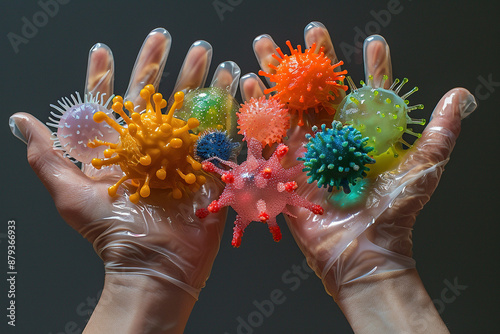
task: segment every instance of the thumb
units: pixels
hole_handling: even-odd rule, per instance
[[[461,120],[473,112],[477,105],[473,95],[463,88],[455,88],[446,93],[441,99],[432,113],[431,120],[414,148],[412,163],[423,165],[436,164],[446,161],[451,154],[461,129]]]
[[[70,184],[86,179],[77,166],[74,165],[70,160],[63,157],[62,152],[53,149],[53,143],[50,130],[42,123],[32,115],[25,113],[16,113],[10,117],[9,123],[12,133],[18,138],[27,144],[27,156],[29,164],[53,197],[57,194],[57,189],[63,189]]]
[[[456,88],[451,90],[442,97],[433,112],[431,120],[420,138],[412,149],[408,152],[406,160],[400,167],[400,171],[407,174],[402,178],[401,183],[410,182],[409,186],[405,186],[402,192],[391,206],[392,210],[388,210],[386,214],[395,215],[392,220],[401,219],[405,216],[408,220],[408,225],[412,225],[415,219],[415,214],[423,208],[436,188],[453,149],[461,129],[461,120],[474,111],[477,105],[473,96],[464,88]]]

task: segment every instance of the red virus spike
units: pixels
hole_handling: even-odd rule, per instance
[[[227,172],[228,173],[224,173],[221,177],[221,180],[225,183],[233,183],[234,181],[234,177],[231,173]]]
[[[196,210],[195,214],[198,218],[202,219],[208,216],[210,212],[209,211],[209,210],[205,208],[201,208],[197,210]]]
[[[289,169],[284,169],[279,161],[288,151],[288,147],[281,143],[268,161],[262,157],[262,144],[252,137],[248,143],[248,151],[247,160],[239,165],[225,161],[220,162],[231,168],[230,172],[214,168],[214,172],[223,175],[231,174],[234,178],[234,182],[226,184],[225,188],[219,199],[211,203],[207,208],[209,212],[218,212],[222,207],[230,205],[238,213],[233,232],[232,246],[236,247],[240,246],[243,233],[245,229],[251,221],[263,222],[267,223],[275,241],[280,241],[281,233],[277,224],[275,217],[281,213],[290,214],[286,207],[288,205],[303,207],[316,212],[323,212],[317,206],[296,194],[295,190],[298,185],[292,180],[304,167],[301,163]],[[200,219],[207,212],[199,211]]]
[[[204,161],[203,163],[202,161],[202,169],[205,171],[210,172],[214,172],[215,170],[215,165],[212,163],[208,161]]]
[[[267,73],[263,71],[259,71],[259,75],[265,76],[272,82],[276,83],[275,87],[264,90],[266,94],[273,91],[277,92],[275,96],[288,107],[291,112],[297,112],[298,116],[298,123],[300,126],[304,124],[302,114],[310,109],[322,105],[328,104],[339,95],[338,90],[347,90],[347,86],[343,85],[344,76],[348,71],[336,72],[333,70],[344,62],[340,62],[332,65],[330,59],[324,55],[324,47],[321,47],[318,54],[314,53],[317,44],[314,44],[303,52],[300,44],[295,51],[289,41],[285,42],[290,49],[291,55],[284,55],[278,47],[276,50],[280,57],[273,53],[273,57],[278,60],[279,65],[271,68],[275,70],[275,73]]]
[[[216,200],[214,200],[207,208],[210,213],[217,213],[220,209],[221,208]]]
[[[293,181],[285,183],[285,190],[289,192],[291,192],[295,191],[298,187],[298,186],[297,182]]]
[[[281,145],[275,150],[274,155],[275,153],[277,157],[281,159],[281,158],[285,156],[288,151],[288,146],[284,145]]]
[[[270,217],[268,213],[264,212],[264,211],[259,214],[259,220],[264,223],[266,223],[269,219]]]
[[[275,242],[279,242],[282,238],[281,230],[280,229],[275,220],[273,222],[269,221],[268,224],[269,231],[270,231],[273,237],[273,239]]]
[[[265,179],[270,179],[271,177],[271,172],[272,172],[270,168],[268,167],[264,169],[263,169],[261,173],[262,177]]]
[[[324,209],[319,205],[314,205],[311,207],[311,211],[315,214],[319,215],[323,215],[324,211]]]
[[[245,228],[249,225],[250,221],[243,221],[241,217],[242,216],[237,215],[234,223],[235,225],[233,229],[233,233],[232,246],[236,248],[238,248],[241,244],[241,239],[244,232]]]

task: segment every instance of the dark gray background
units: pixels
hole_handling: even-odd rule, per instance
[[[381,27],[372,14],[387,9],[389,1],[273,1],[219,0],[232,8],[219,17],[212,1],[79,1],[73,0],[59,8],[59,12],[15,53],[7,38],[9,31],[21,35],[22,17],[32,18],[41,8],[36,1],[2,1],[0,6],[2,126],[1,137],[1,169],[2,173],[0,246],[2,262],[6,261],[6,223],[10,218],[17,221],[17,322],[16,333],[63,333],[75,323],[77,327],[84,328],[92,302],[103,285],[103,266],[90,245],[60,218],[48,193],[31,170],[26,160],[25,146],[11,135],[7,125],[9,115],[17,111],[28,111],[46,122],[51,104],[61,97],[83,89],[88,51],[95,42],[104,42],[113,50],[116,63],[115,93],[123,94],[137,53],[147,33],[158,26],[165,27],[173,37],[172,49],[165,70],[167,74],[160,87],[163,93],[169,94],[185,54],[192,42],[203,38],[214,46],[213,64],[209,78],[218,62],[231,59],[240,65],[243,73],[258,70],[251,46],[253,38],[262,33],[270,33],[281,47],[288,38],[295,44],[303,44],[303,27],[312,20],[322,21],[330,31],[339,57],[356,82],[363,76],[360,54],[348,57],[340,48],[341,43],[355,45],[356,30],[368,28],[385,36],[391,47],[394,77],[407,77],[421,89],[411,100],[426,104],[425,115],[429,116],[441,96],[452,87],[461,86],[480,94],[478,111],[463,122],[462,134],[437,190],[418,218],[414,236],[414,254],[421,277],[432,298],[440,301],[446,280],[468,286],[455,300],[441,308],[443,319],[453,333],[497,333],[498,303],[498,172],[499,86],[485,87],[483,80],[499,82],[498,7],[493,1],[421,1],[401,0],[402,10]],[[238,316],[246,319],[256,308],[252,302],[266,300],[274,289],[282,290],[286,298],[254,333],[350,333],[351,329],[337,306],[325,292],[319,279],[314,276],[298,280],[300,286],[293,292],[281,276],[293,267],[302,263],[304,258],[282,220],[283,240],[277,245],[261,223],[249,225],[242,248],[233,250],[230,244],[233,217],[232,213],[211,275],[190,318],[186,333],[236,333]],[[0,328],[6,328],[6,289],[2,278]]]

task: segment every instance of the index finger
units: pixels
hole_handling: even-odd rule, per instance
[[[407,167],[413,167],[416,165],[433,165],[444,161],[448,159],[453,149],[461,129],[461,120],[474,111],[477,105],[473,95],[463,88],[455,88],[444,95],[434,110],[430,122],[422,134],[422,137],[418,140],[410,153],[410,157],[406,163]]]

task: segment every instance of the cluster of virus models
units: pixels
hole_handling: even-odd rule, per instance
[[[342,188],[345,193],[350,193],[350,185],[356,185],[357,181],[367,176],[366,172],[370,169],[365,166],[376,162],[367,154],[374,149],[367,145],[368,137],[363,138],[360,132],[351,126],[345,125],[337,121],[332,121],[332,128],[326,128],[325,123],[321,127],[321,131],[315,126],[311,127],[315,135],[305,134],[308,141],[305,145],[307,150],[303,157],[296,158],[300,161],[304,161],[304,170],[310,177],[307,182],[310,183],[317,181],[318,187],[328,187],[328,191],[332,191],[333,187]]]
[[[197,190],[207,181],[202,171],[217,173],[226,185],[221,195],[206,208],[198,209],[195,214],[201,219],[229,205],[238,213],[234,223],[232,245],[239,248],[246,227],[254,220],[267,223],[274,240],[279,241],[282,236],[275,217],[281,213],[291,215],[286,205],[304,207],[316,214],[323,214],[323,208],[308,201],[296,193],[298,185],[293,179],[301,172],[307,172],[308,184],[316,181],[319,188],[340,189],[348,195],[353,189],[352,202],[361,197],[367,188],[368,165],[382,159],[382,154],[392,151],[394,158],[401,144],[411,147],[403,138],[404,133],[421,137],[407,126],[413,124],[425,125],[425,119],[413,119],[407,114],[416,109],[422,109],[423,105],[408,106],[408,97],[419,89],[414,88],[402,96],[398,94],[409,79],[395,80],[389,89],[382,88],[388,77],[384,76],[379,88],[374,88],[372,76],[359,88],[347,77],[351,91],[335,109],[333,102],[348,88],[343,83],[347,71],[334,72],[343,62],[332,64],[321,47],[317,53],[315,44],[303,52],[299,44],[295,50],[287,40],[291,55],[285,55],[278,47],[273,57],[280,63],[276,66],[269,64],[274,73],[258,72],[276,85],[264,91],[266,95],[276,90],[274,97],[253,98],[239,107],[233,96],[223,89],[215,87],[196,89],[186,94],[179,92],[174,95],[174,101],[167,115],[161,112],[168,104],[152,85],[145,86],[139,94],[146,103],[146,110],[141,113],[135,112],[133,103],[118,96],[104,101],[104,95],[85,95],[83,101],[79,94],[58,101],[59,106],[51,105],[58,113],[52,111],[49,124],[58,130],[53,134],[55,148],[63,151],[66,156],[84,163],[91,163],[96,169],[117,164],[125,175],[107,190],[113,197],[124,182],[130,181],[137,191],[128,197],[134,203],[149,196],[152,189],[170,189],[173,199],[181,199],[184,193]],[[304,125],[303,114],[310,110],[324,110],[335,117],[331,128],[312,126],[313,134],[306,134],[305,151],[298,165],[288,169],[283,168],[280,161],[289,152],[286,145],[280,143],[267,161],[262,154],[263,148],[283,141],[291,124],[290,113],[297,112],[299,126]],[[241,145],[232,142],[237,128],[248,146],[247,159],[239,165],[235,161]],[[117,120],[112,112],[120,116]]]
[[[314,108],[317,113],[321,105],[328,113],[332,114],[336,111],[331,102],[333,100],[340,95],[339,90],[347,91],[347,86],[343,85],[344,76],[348,71],[335,72],[335,69],[344,63],[341,61],[332,65],[330,59],[324,55],[324,47],[319,48],[319,53],[315,53],[316,44],[314,44],[303,53],[299,44],[294,50],[289,40],[286,43],[290,49],[291,55],[284,55],[280,48],[275,49],[280,57],[274,54],[272,55],[279,63],[278,67],[269,63],[270,68],[276,71],[274,74],[267,73],[263,71],[259,71],[259,75],[268,77],[270,81],[276,84],[273,88],[265,89],[265,94],[276,91],[275,95],[280,101],[286,105],[289,110],[298,112],[298,126],[304,125],[303,117],[303,113],[309,109]]]
[[[55,111],[51,111],[52,117],[49,117],[48,125],[56,129],[52,136],[54,143],[54,148],[64,152],[64,156],[85,163],[90,163],[93,157],[104,157],[104,147],[100,147],[92,148],[87,146],[89,139],[98,139],[102,141],[112,142],[116,142],[119,136],[117,132],[107,124],[96,124],[93,119],[93,115],[99,111],[105,113],[108,117],[113,118],[113,114],[109,107],[112,98],[104,99],[104,94],[93,96],[90,94],[84,96],[83,100],[77,91],[76,96],[71,95],[71,100],[66,97],[58,101],[59,106],[51,104],[51,106]]]
[[[183,105],[176,114],[178,118],[185,120],[191,116],[199,120],[200,124],[194,131],[198,134],[208,130],[216,130],[227,131],[230,137],[234,137],[233,129],[235,128],[236,117],[236,113],[238,109],[238,103],[228,91],[222,88],[214,87],[194,89],[185,95]]]
[[[333,118],[343,124],[352,125],[355,129],[359,130],[363,137],[369,137],[367,144],[373,148],[372,154],[375,156],[383,153],[391,148],[396,156],[395,145],[401,143],[409,147],[412,147],[402,137],[404,133],[411,134],[418,138],[422,136],[406,126],[413,124],[425,125],[425,119],[413,119],[409,117],[408,113],[416,109],[422,109],[423,105],[408,106],[408,102],[407,98],[413,93],[417,91],[417,86],[402,96],[398,95],[403,86],[409,81],[405,77],[399,86],[396,85],[400,82],[397,78],[389,89],[377,88],[373,88],[373,77],[369,75],[369,82],[366,84],[361,80],[362,88],[357,88],[351,79],[347,78],[351,91],[344,99],[339,106],[338,111]],[[388,77],[384,76],[380,85],[382,88]]]
[[[276,221],[276,216],[281,213],[291,215],[287,210],[286,205],[298,206],[306,208],[317,214],[323,214],[323,208],[308,201],[296,194],[297,183],[291,180],[301,172],[304,165],[300,164],[288,169],[283,168],[280,161],[288,151],[288,147],[281,143],[267,161],[262,155],[262,145],[257,139],[251,138],[248,142],[248,153],[246,161],[239,165],[235,162],[218,160],[224,165],[230,168],[230,170],[224,170],[215,166],[212,162],[205,160],[202,164],[203,170],[220,174],[222,181],[226,183],[225,188],[219,199],[214,201],[206,208],[197,210],[196,215],[200,218],[204,218],[210,213],[214,213],[226,206],[231,206],[238,213],[234,223],[232,245],[238,248],[241,244],[241,239],[245,229],[253,220],[267,223],[274,240],[279,241],[282,237],[280,229]]]
[[[264,95],[258,99],[252,98],[244,104],[242,104],[238,114],[238,122],[239,134],[243,134],[245,142],[252,138],[256,138],[263,146],[267,145],[271,145],[276,142],[281,142],[282,138],[286,136],[286,132],[290,127],[290,117],[288,112],[284,105],[276,98],[271,98],[267,99]]]
[[[196,191],[207,180],[200,172],[201,164],[193,158],[194,144],[199,137],[188,131],[200,125],[197,119],[191,118],[186,121],[173,117],[174,111],[182,104],[184,95],[181,91],[175,94],[175,101],[167,114],[162,114],[162,108],[166,107],[167,103],[160,93],[155,93],[153,85],[147,85],[140,93],[141,98],[146,102],[146,110],[142,113],[134,112],[134,104],[129,101],[123,103],[123,98],[117,95],[113,100],[112,109],[123,118],[127,126],[122,126],[104,112],[96,112],[92,118],[98,123],[105,122],[119,133],[119,142],[115,143],[101,141],[97,139],[88,143],[89,147],[108,146],[104,153],[105,159],[96,158],[92,159],[92,165],[98,169],[110,165],[119,165],[124,175],[117,183],[108,188],[109,195],[113,197],[122,183],[129,180],[137,187],[137,191],[129,197],[131,202],[137,203],[141,197],[148,197],[151,192],[151,188],[172,189],[172,197],[176,199],[182,198],[183,194],[182,190]],[[123,105],[129,111],[130,117],[123,111]],[[150,102],[152,98],[154,105]]]

